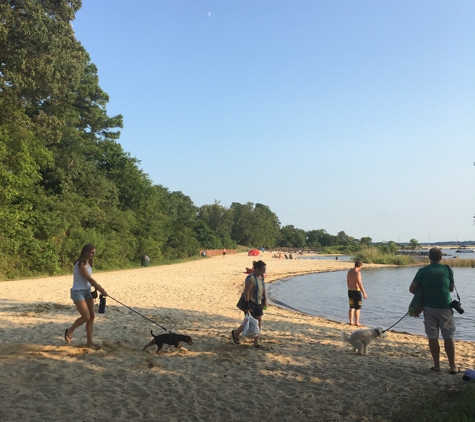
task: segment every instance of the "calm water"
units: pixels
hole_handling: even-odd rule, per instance
[[[348,305],[346,275],[347,271],[312,274],[296,277],[269,284],[267,286],[268,295],[273,302],[309,314],[324,317],[331,320],[342,322],[348,322]],[[369,299],[363,300],[360,322],[365,325],[375,327],[380,326],[386,329],[395,323],[406,313],[412,297],[408,289],[419,267],[386,268],[382,269],[368,269],[362,268],[363,283]],[[475,314],[474,310],[475,296],[475,269],[469,268],[453,268],[455,282],[465,313],[461,315],[455,312],[455,318],[457,330],[454,338],[462,340],[475,341]],[[424,335],[423,318],[414,318],[406,317],[391,329],[396,331]],[[453,299],[457,297],[453,292]]]
[[[442,248],[443,253],[445,254],[444,259],[450,260],[451,259],[475,259],[475,253],[456,253],[457,249],[451,248],[453,249]],[[299,259],[307,259],[328,260],[335,260],[336,258],[335,256],[317,255],[308,256],[304,253],[303,255],[299,256]],[[341,255],[338,256],[338,260],[348,261],[353,259],[351,256]],[[428,251],[427,248],[422,250]]]
[[[313,256],[305,256],[305,254],[301,256],[300,255],[298,259],[303,259],[308,260],[306,259],[326,260],[336,260],[336,257],[334,256],[319,255]],[[338,255],[338,260],[347,261],[351,260],[353,258],[350,256],[342,255]]]

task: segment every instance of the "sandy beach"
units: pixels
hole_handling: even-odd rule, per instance
[[[252,265],[253,258],[243,254],[228,254],[186,263],[112,272],[96,272],[93,277],[115,298],[171,331],[190,335],[195,343],[184,351],[173,350],[158,357],[153,347],[144,352],[141,348],[151,340],[150,329],[157,334],[165,331],[109,298],[105,314],[97,314],[93,339],[103,347],[97,351],[86,348],[84,326],[75,331],[71,344],[65,344],[64,331],[79,316],[69,296],[73,275],[29,280],[0,282],[0,421],[109,421],[114,420],[227,421],[390,421],[393,414],[431,388],[444,391],[462,383],[460,375],[450,375],[446,356],[442,354],[441,373],[430,371],[431,361],[426,339],[420,336],[390,331],[386,338],[373,342],[368,356],[355,355],[340,339],[341,330],[353,331],[349,325],[269,306],[263,319],[262,349],[252,348],[252,340],[242,340],[239,346],[233,344],[230,333],[242,321],[242,313],[235,307],[245,279],[244,269]],[[262,258],[267,264],[267,282],[307,273],[350,269],[352,262],[325,260],[291,260],[275,259],[267,252]],[[456,341],[457,361],[462,370],[475,367],[475,343]],[[364,305],[361,318],[364,324]]]

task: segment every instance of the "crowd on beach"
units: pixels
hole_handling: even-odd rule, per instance
[[[280,252],[278,252],[272,255],[272,258],[285,259],[295,260],[299,258],[299,256],[303,255],[302,251],[300,249],[299,251],[295,251],[294,256],[290,251],[288,254]]]

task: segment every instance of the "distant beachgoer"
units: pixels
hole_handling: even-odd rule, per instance
[[[74,266],[73,283],[71,290],[71,298],[81,316],[73,324],[70,328],[65,330],[64,337],[66,343],[70,343],[72,339],[75,329],[86,323],[87,346],[96,350],[101,347],[93,342],[93,328],[95,315],[94,310],[94,300],[91,293],[91,285],[105,297],[107,296],[107,291],[92,278],[92,271],[93,259],[97,250],[92,244],[86,244],[82,249],[81,253]]]
[[[361,326],[359,322],[361,306],[362,306],[362,293],[364,299],[367,299],[367,295],[363,286],[362,281],[361,270],[362,266],[362,262],[356,260],[355,266],[352,270],[348,271],[347,276],[348,295],[349,301],[349,321],[350,325]]]
[[[226,254],[226,250],[224,247],[223,252],[223,256],[224,258]]]

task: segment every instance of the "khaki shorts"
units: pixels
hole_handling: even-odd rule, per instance
[[[424,307],[423,313],[424,315],[424,320],[425,330],[426,334],[429,339],[437,339],[439,336],[439,328],[441,333],[444,340],[449,339],[453,339],[455,331],[455,324],[452,309],[440,309],[436,308]]]

